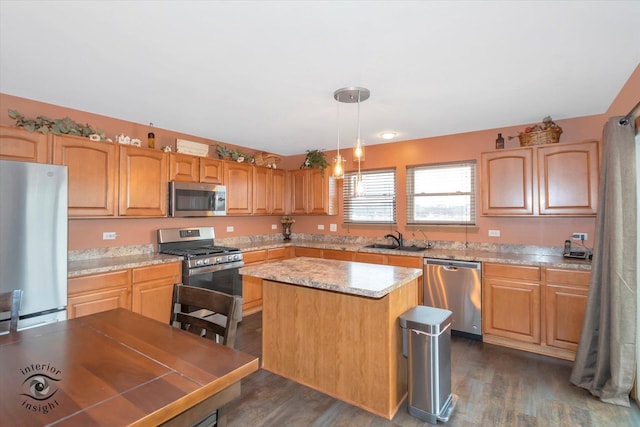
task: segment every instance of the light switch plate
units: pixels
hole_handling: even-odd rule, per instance
[[[234,226],[227,226],[226,229],[227,232],[233,232],[234,230]]]
[[[103,232],[103,240],[115,240],[117,236],[116,232]]]
[[[272,224],[271,227],[272,230],[277,230],[277,226],[276,224]]]
[[[500,237],[500,230],[489,230],[488,232],[488,236],[493,237]]]
[[[330,224],[330,231],[332,232],[336,232],[337,230],[337,224]]]
[[[319,229],[317,230],[324,230],[325,228],[323,224],[318,224],[317,228]]]

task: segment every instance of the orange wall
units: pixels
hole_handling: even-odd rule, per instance
[[[235,217],[186,219],[168,218],[146,219],[73,219],[69,221],[69,250],[156,243],[156,229],[197,225],[213,225],[218,238],[267,234],[273,233],[271,226],[276,223],[278,235],[281,231],[278,215],[255,217]],[[397,171],[397,206],[399,229],[410,239],[413,232],[405,230],[406,198],[403,190],[406,183],[405,166],[410,165],[473,159],[479,160],[481,152],[494,150],[496,136],[499,131],[505,136],[516,135],[528,124],[520,124],[510,127],[385,144],[368,146],[363,169],[395,166]],[[427,229],[429,240],[440,240],[558,246],[573,232],[589,232],[588,246],[593,242],[595,218],[503,218],[478,216],[478,230],[442,231]],[[101,128],[110,136],[121,133],[144,140],[148,126],[7,95],[0,93],[0,112],[15,109],[28,117],[44,115],[54,118],[69,117],[78,122],[87,122],[95,128]],[[604,123],[609,115],[625,115],[635,103],[640,92],[640,66],[634,72],[606,114],[556,121],[564,130],[560,142],[575,142],[587,140],[600,140]],[[323,216],[297,216],[292,231],[302,233],[380,237],[396,227],[342,227],[341,215],[329,217]],[[175,145],[176,137],[215,145],[216,141],[156,128],[156,146]],[[277,167],[296,170],[304,159],[304,155],[285,157]],[[114,231],[120,236],[114,241],[102,241],[102,231]],[[355,169],[349,149],[341,153],[347,158],[347,169]],[[513,148],[519,145],[517,138],[505,141],[505,148]],[[15,124],[4,112],[0,117],[0,124]],[[488,229],[501,230],[501,238],[488,237]],[[329,224],[338,224],[338,233],[329,232]],[[331,159],[336,153],[328,150],[326,158]],[[226,232],[227,226],[234,226],[234,232]],[[320,224],[325,226],[324,232],[316,229]],[[415,238],[422,238],[417,232]]]

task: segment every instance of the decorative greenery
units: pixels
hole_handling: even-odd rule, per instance
[[[305,160],[301,168],[308,167],[312,167],[310,168],[316,167],[320,169],[322,174],[325,168],[329,167],[329,164],[326,158],[325,153],[319,150],[307,150],[307,155]]]
[[[230,159],[236,161],[241,162],[254,163],[254,155],[247,153],[245,153],[238,149],[231,149],[225,146],[217,145],[216,151],[220,159],[224,159],[228,160]]]
[[[77,123],[68,117],[61,119],[51,119],[45,116],[39,116],[34,119],[26,119],[19,111],[8,109],[8,116],[16,121],[16,126],[24,128],[30,132],[37,132],[45,134],[50,132],[57,135],[66,134],[87,137],[93,134],[99,135],[101,140],[106,140],[106,134],[100,129],[95,130],[88,124],[84,125]]]

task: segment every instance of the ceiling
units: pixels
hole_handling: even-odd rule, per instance
[[[604,113],[640,61],[640,1],[266,1],[27,1],[1,0],[0,5],[0,92],[139,123],[153,122],[156,127],[285,155],[300,154],[309,149],[336,149],[339,126],[342,146],[351,145],[356,134],[357,104],[340,104],[338,116],[334,90],[349,86],[368,87],[372,96],[360,105],[361,134],[367,144],[384,143],[378,135],[385,131],[398,132],[391,142],[539,122],[546,114],[559,119]]]

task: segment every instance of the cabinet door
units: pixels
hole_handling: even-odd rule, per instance
[[[0,128],[0,159],[18,161],[23,161],[39,163],[46,163],[50,160],[49,151],[49,140],[47,136],[38,132],[30,132],[22,128],[3,125]]]
[[[71,278],[68,281],[67,317],[70,319],[113,309],[118,308],[131,309],[130,294],[130,287],[129,274],[128,270],[112,272]]]
[[[222,160],[209,158],[200,158],[200,171],[199,175],[201,183],[223,184],[224,178],[223,170],[223,166],[224,162]]]
[[[117,157],[117,148],[114,143],[94,142],[86,138],[71,136],[54,136],[53,141],[53,164],[68,166],[68,211],[70,217],[115,216],[116,212]]]
[[[243,298],[242,308],[244,316],[260,311],[262,308],[262,279],[249,276],[242,276],[243,290],[242,300]],[[244,265],[253,265],[262,263],[266,261],[268,257],[267,250],[260,250],[243,253]]]
[[[329,176],[328,170],[323,174],[319,169],[312,169],[307,171],[309,174],[309,189],[308,194],[309,200],[307,208],[307,213],[315,214],[334,215],[337,210],[337,198],[335,179]]]
[[[287,213],[287,191],[286,187],[287,181],[287,174],[285,170],[273,169],[271,171],[271,214],[283,215]]]
[[[483,325],[484,333],[492,334],[525,342],[540,344],[540,285],[536,283],[531,283],[503,280],[485,277],[483,281]]]
[[[517,149],[515,150],[503,150],[481,154],[482,198],[482,215],[533,215],[533,170],[532,166],[533,154],[532,149]]]
[[[559,269],[546,269],[546,291],[545,296],[546,318],[546,337],[547,345],[576,352],[579,341],[589,288],[590,272],[586,271],[565,270]]]
[[[307,213],[308,199],[308,187],[309,177],[306,170],[299,170],[295,171],[291,171],[289,175],[290,179],[289,178],[291,193],[291,214],[303,214]]]
[[[177,153],[169,153],[169,181],[188,182],[199,182],[199,160],[197,157],[189,155]]]
[[[360,252],[356,252],[354,258],[355,261],[360,262],[370,263],[377,264],[385,264],[385,255],[376,253]]]
[[[556,144],[538,148],[537,155],[539,186],[539,210],[541,215],[595,215],[597,211],[597,206],[599,175],[599,160],[598,143],[594,141],[585,143],[569,144]]]
[[[169,322],[172,310],[172,302],[173,286],[181,281],[181,263],[171,263],[154,266],[137,268],[132,270],[132,311],[168,324]]]
[[[125,216],[167,216],[167,189],[168,165],[167,156],[162,151],[128,146],[121,146],[119,163],[120,179],[119,206],[119,214]]]
[[[252,213],[253,191],[253,171],[254,167],[248,164],[232,162],[224,162],[224,181],[227,188],[227,213],[230,215],[246,215]]]
[[[254,167],[253,174],[253,213],[263,215],[269,214],[271,211],[270,200],[271,202],[271,169],[264,167]]]
[[[300,247],[296,247],[295,250],[295,256],[298,257],[310,257],[323,258],[323,250],[321,249],[316,248]]]

